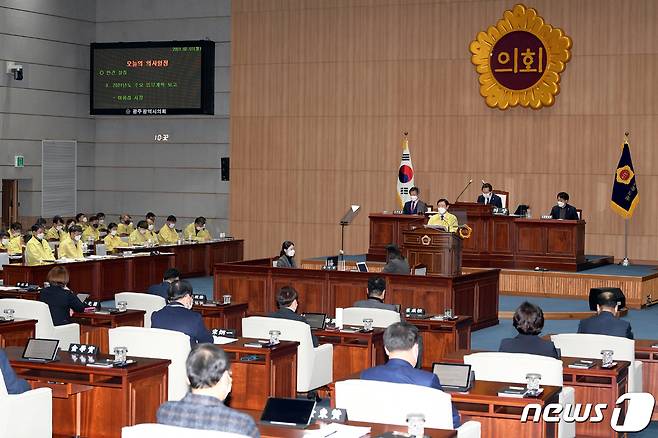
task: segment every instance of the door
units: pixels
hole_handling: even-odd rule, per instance
[[[8,229],[11,223],[18,221],[18,180],[12,179],[2,179],[2,224],[5,229]]]

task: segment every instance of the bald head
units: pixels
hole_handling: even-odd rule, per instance
[[[616,313],[618,309],[618,302],[616,298],[614,292],[606,291],[599,294],[597,298],[597,306],[599,312],[604,311],[613,312],[611,313]]]

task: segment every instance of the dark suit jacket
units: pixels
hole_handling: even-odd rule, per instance
[[[409,264],[406,259],[397,259],[397,258],[388,261],[382,270],[382,272],[386,273],[397,274],[410,274],[411,272]]]
[[[611,312],[603,311],[599,314],[581,321],[578,328],[578,333],[597,334],[612,336],[625,337],[629,339],[634,339],[630,323],[627,321],[616,318]]]
[[[396,306],[392,304],[385,303],[375,298],[367,298],[369,299],[356,301],[353,305],[353,307],[366,308],[374,308],[395,311],[393,312],[397,312]]]
[[[517,353],[522,353],[540,355],[558,359],[561,357],[552,341],[543,339],[537,335],[528,335],[519,333],[515,338],[502,339],[499,349],[500,352]]]
[[[297,268],[296,263],[294,258],[290,259],[289,257],[284,254],[284,255],[280,256],[278,260],[277,261],[277,267],[282,268]]]
[[[440,382],[437,376],[430,372],[412,367],[410,363],[401,359],[390,359],[387,363],[371,368],[365,370],[361,372],[361,379],[396,383],[411,384],[429,387],[442,390]],[[456,429],[460,424],[460,417],[458,412],[453,406],[453,424]]]
[[[499,208],[502,208],[502,198],[493,192],[489,203],[489,204]],[[484,204],[485,203],[485,199],[483,195],[479,195],[476,202],[480,204]]]
[[[278,310],[267,315],[268,317],[285,319],[303,322],[308,324],[305,318],[301,315],[300,315],[286,307],[282,307],[278,309]],[[314,347],[319,347],[319,342],[316,336],[311,332],[312,341]]]
[[[149,287],[148,292],[150,294],[157,295],[163,297],[167,302],[168,300],[168,293],[171,283],[170,283],[166,281],[162,281],[164,282],[158,284],[152,285]]]
[[[73,310],[77,312],[83,312],[87,306],[81,301],[71,291],[58,286],[50,286],[40,291],[39,300],[47,304],[49,307],[54,326],[64,325],[71,323],[69,310]]]
[[[565,210],[565,215],[564,220],[578,220],[578,216],[576,208],[568,204],[566,204],[564,208]],[[551,217],[554,219],[560,219],[560,212],[561,208],[555,204],[551,211]]]
[[[411,201],[407,201],[404,205],[403,210],[403,214],[410,215],[419,214],[423,214],[427,211],[427,207],[425,203],[423,201],[419,200],[416,203],[416,207],[412,210],[411,205],[412,207],[413,202]]]
[[[153,313],[151,319],[153,328],[158,328],[176,331],[186,334],[190,337],[190,344],[193,346],[198,343],[213,343],[213,337],[209,330],[205,327],[201,314],[186,308],[179,302],[172,302],[160,310]]]
[[[18,378],[11,366],[4,350],[0,348],[0,371],[7,389],[8,394],[19,394],[30,390],[31,388],[27,381],[22,379]]]

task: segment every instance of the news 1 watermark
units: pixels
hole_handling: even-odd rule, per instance
[[[539,404],[531,403],[524,407],[521,417],[521,422],[531,421],[536,423],[542,420],[549,423],[556,423],[562,421],[569,423],[600,423],[604,421],[604,411],[608,408],[608,404],[604,403],[593,404],[589,403],[564,404],[553,403],[543,407]],[[615,406],[610,417],[610,427],[616,432],[639,432],[645,429],[650,423],[655,403],[654,395],[648,393],[627,393],[620,396],[616,401]],[[625,416],[621,415],[623,411],[622,404],[627,402]]]

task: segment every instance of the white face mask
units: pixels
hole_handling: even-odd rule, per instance
[[[411,201],[416,202],[418,200],[418,196],[414,195],[413,195],[411,196],[410,197]]]
[[[3,246],[4,245],[5,246],[9,244],[9,239],[5,238],[4,237],[1,241]]]
[[[565,202],[561,201],[558,201],[557,203],[558,207],[563,208],[565,206]]]
[[[439,207],[438,210],[439,214],[443,215],[444,214],[447,212],[447,209],[443,207]]]
[[[487,198],[491,196],[491,195],[490,191],[489,193],[484,193],[484,192],[482,193],[485,198]]]
[[[58,225],[57,227],[56,225],[56,230],[58,231],[62,231],[63,227],[62,225]]]
[[[290,249],[286,250],[286,255],[289,257],[294,257],[295,253],[295,249],[293,248],[288,248]]]
[[[88,222],[88,218],[84,217],[83,216],[82,221],[83,223],[87,223]]]
[[[147,230],[145,229],[140,228],[139,231],[143,236],[145,234]]]
[[[204,229],[204,227],[198,227],[197,225],[196,230],[199,231],[200,231]]]
[[[102,224],[100,225],[104,224],[104,219],[99,219],[99,224]]]
[[[174,223],[168,223],[168,226],[170,229],[174,229],[176,224]]]
[[[39,233],[36,235],[37,239],[41,240],[45,237],[44,233]]]
[[[81,235],[76,235],[75,234],[74,239],[76,242],[81,240],[82,235],[81,237]]]
[[[154,226],[153,224],[149,224],[148,226],[148,230],[153,230]]]
[[[117,234],[117,230],[111,230],[110,234],[113,236],[115,236]]]

